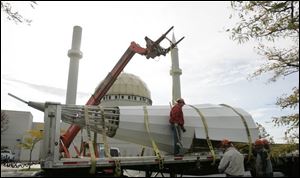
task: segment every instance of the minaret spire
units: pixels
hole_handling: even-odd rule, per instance
[[[175,44],[176,42],[175,36],[173,32],[172,37],[172,43]],[[174,47],[177,48],[177,46]]]
[[[172,103],[174,104],[176,100],[176,99],[181,98],[181,92],[180,77],[181,73],[182,75],[182,71],[179,67],[179,64],[178,49],[176,45],[171,51],[171,60],[172,62],[171,67],[170,74],[172,77]],[[175,44],[176,42],[176,41],[174,33],[173,32],[172,39],[172,43]]]

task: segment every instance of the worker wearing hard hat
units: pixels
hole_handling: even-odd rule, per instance
[[[273,170],[271,161],[268,149],[270,148],[269,143],[266,139],[257,139],[255,142],[255,154],[254,154],[256,158],[255,159],[255,171],[256,177],[273,177]]]
[[[260,139],[262,140],[264,147],[268,152],[269,154],[271,150],[270,144],[268,140],[264,138]]]
[[[182,155],[182,151],[181,134],[181,129],[184,133],[186,131],[184,127],[184,117],[183,113],[182,108],[185,104],[184,100],[181,98],[180,98],[176,100],[176,103],[172,108],[170,112],[170,116],[169,121],[170,122],[174,137],[174,155]]]
[[[226,175],[226,177],[240,177],[244,176],[244,171],[245,173],[244,166],[244,157],[233,145],[228,139],[225,139],[221,141],[221,148],[224,149],[224,154],[219,164],[218,168],[220,173],[225,173]]]

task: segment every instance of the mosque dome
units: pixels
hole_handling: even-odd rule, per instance
[[[107,93],[103,98],[100,105],[103,106],[113,107],[114,106],[123,106],[142,105],[152,105],[151,94],[145,82],[142,81],[138,76],[131,74],[123,72],[122,72]]]

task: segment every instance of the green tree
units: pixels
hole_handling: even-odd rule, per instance
[[[11,20],[15,22],[16,24],[21,23],[27,23],[29,25],[31,24],[32,20],[26,18],[21,15],[18,11],[13,9],[13,6],[12,6],[10,1],[1,1],[1,10],[6,16],[8,20]],[[37,4],[35,1],[29,1],[29,3],[30,7],[34,9]]]
[[[231,15],[231,18],[237,15],[239,22],[235,24],[233,28],[226,29],[230,34],[231,39],[240,43],[245,43],[251,39],[258,41],[257,49],[258,53],[267,59],[265,64],[263,65],[250,76],[250,79],[269,72],[273,72],[272,76],[269,80],[269,82],[276,82],[279,78],[283,77],[283,78],[295,73],[299,75],[299,1],[232,1],[230,6],[234,9],[235,15]],[[278,117],[274,117],[273,121],[277,126],[282,125],[288,126],[287,133],[290,136],[294,138],[299,138],[299,110],[298,112],[299,104],[299,82],[292,90],[291,94],[284,94],[278,98],[276,104],[283,109],[290,108],[295,110],[295,113],[290,115]],[[276,44],[286,42],[292,43],[286,48],[281,48]]]
[[[40,130],[29,130],[28,133],[29,133],[29,137],[25,137],[24,140],[24,142],[20,143],[20,145],[22,148],[30,150],[29,158],[29,162],[31,162],[32,158],[32,152],[37,142],[38,143],[41,139],[42,141],[43,136],[43,132]],[[29,164],[29,168],[27,169],[30,169],[31,165],[32,164]]]

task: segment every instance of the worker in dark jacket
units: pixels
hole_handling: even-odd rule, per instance
[[[184,100],[180,98],[181,99],[177,99],[176,103],[172,108],[170,112],[170,117],[169,122],[170,122],[174,137],[174,155],[182,155],[182,151],[181,134],[181,129],[184,133],[186,131],[184,127],[184,117],[183,113],[182,108],[185,104]]]
[[[271,161],[270,156],[267,149],[265,148],[268,148],[269,150],[270,145],[265,145],[267,144],[266,141],[265,141],[261,139],[257,139],[255,142],[255,169],[256,177],[273,177],[273,170]]]
[[[270,144],[268,140],[264,138],[261,139],[264,146],[264,147],[268,153],[270,157],[271,152],[271,148]]]

